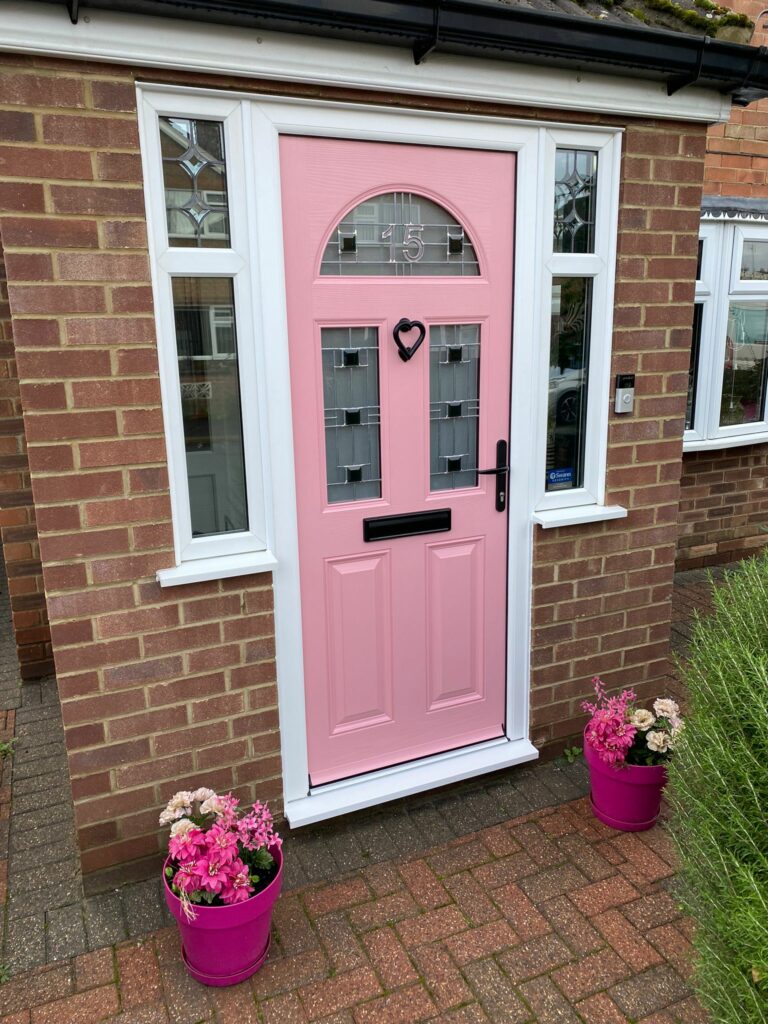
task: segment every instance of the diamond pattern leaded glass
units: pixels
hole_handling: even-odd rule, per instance
[[[553,251],[557,253],[592,253],[594,249],[595,204],[597,170],[597,154],[590,151],[570,149],[557,149],[555,171],[554,222]]]
[[[430,486],[433,491],[477,486],[478,428],[479,414],[480,329],[478,324],[436,325],[430,327]]]
[[[480,271],[475,250],[462,225],[446,210],[430,199],[408,192],[385,193],[364,201],[347,214],[336,226],[325,249],[320,270],[321,275],[381,276],[478,276]]]
[[[172,246],[193,247],[228,247],[230,243],[227,197],[227,186],[223,132],[223,126],[220,122],[172,117],[159,117],[169,244]]]
[[[329,504],[381,498],[380,439],[380,417],[378,332],[375,327],[329,328],[321,329],[321,336],[326,454],[327,490]]]

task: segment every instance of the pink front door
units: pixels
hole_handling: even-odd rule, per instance
[[[505,153],[300,137],[282,137],[281,155],[309,770],[313,786],[500,736],[504,734],[507,591],[506,476],[477,474],[504,462],[509,423],[511,349],[514,156]]]

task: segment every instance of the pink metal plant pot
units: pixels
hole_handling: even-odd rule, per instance
[[[603,761],[587,740],[585,731],[584,742],[584,754],[590,773],[592,810],[596,817],[611,828],[623,831],[642,831],[652,828],[659,816],[663,789],[667,781],[667,773],[664,765],[626,765],[612,766]]]
[[[278,865],[277,875],[266,888],[242,903],[225,906],[194,905],[196,916],[192,922],[185,917],[181,902],[169,887],[163,873],[166,902],[179,927],[182,945],[182,957],[189,974],[202,984],[219,987],[233,985],[245,980],[259,970],[265,961],[270,947],[270,930],[272,910],[282,888],[283,857],[281,848],[274,846],[269,849]],[[164,868],[169,864],[169,858],[165,861]]]

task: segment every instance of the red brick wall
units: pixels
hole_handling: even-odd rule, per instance
[[[174,563],[131,72],[117,67],[18,62],[0,70],[0,129],[13,161],[0,162],[0,181],[19,191],[0,218],[12,269],[10,295],[30,461],[84,869],[91,872],[157,855],[157,812],[172,791],[193,781],[279,799],[280,788],[270,580],[265,576],[161,590],[153,580],[157,569]],[[704,135],[698,127],[649,120],[630,123],[625,138],[613,371],[638,374],[637,412],[611,421],[607,499],[632,509],[627,521],[537,532],[534,570],[533,739],[556,749],[582,726],[579,701],[590,692],[590,676],[601,671],[608,682],[661,691],[667,664],[671,592]],[[472,103],[462,110],[576,121],[574,113],[498,108]],[[344,93],[345,98],[408,103],[406,98]],[[225,87],[227,79],[185,79]],[[237,87],[276,88],[237,79]]]
[[[768,543],[768,536],[762,528],[768,523],[768,444],[728,449],[684,454],[677,565],[680,570],[728,562],[753,553]],[[734,108],[728,124],[712,126],[708,131],[704,187],[705,194],[768,199],[768,100],[763,100],[744,108]],[[753,19],[757,26],[751,45],[765,45],[768,41],[768,19],[759,17],[766,7],[761,0],[726,0],[726,6]]]
[[[281,786],[276,702],[271,581],[267,574],[162,590],[155,581],[155,570],[174,564],[171,524],[132,73],[119,69],[19,62],[0,68],[0,222],[10,281],[9,294],[33,489],[83,866],[87,873],[158,854],[157,812],[175,790],[197,783],[279,802]]]
[[[606,503],[628,507],[628,519],[555,530],[537,529],[535,548],[532,718],[534,743],[559,750],[584,727],[580,702],[590,691],[590,678],[598,673],[610,687],[633,687],[642,695],[660,695],[666,689],[669,666],[670,604],[676,546],[680,474],[705,138],[704,128],[661,123],[630,124],[624,137],[612,373],[636,373],[635,414],[610,417]]]
[[[0,242],[0,535],[7,576],[12,615],[12,622],[22,678],[37,678],[53,672],[53,662],[28,464],[17,375],[3,251]],[[0,206],[4,189],[0,186]]]

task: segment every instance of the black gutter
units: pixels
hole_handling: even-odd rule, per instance
[[[478,57],[485,57],[592,70],[604,70],[667,81],[671,91],[693,83],[729,94],[740,105],[768,96],[768,55],[764,49],[711,39],[704,46],[703,36],[625,24],[612,15],[602,21],[588,16],[572,16],[490,0],[232,0],[89,0],[88,7],[131,13],[247,26],[266,31],[280,31],[340,38],[351,41],[410,47],[417,63],[432,51]],[[76,0],[45,0],[72,8],[77,9]]]

